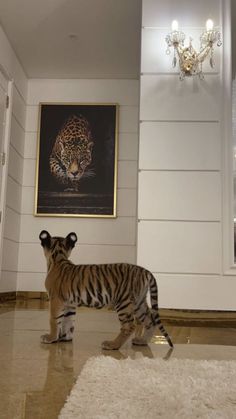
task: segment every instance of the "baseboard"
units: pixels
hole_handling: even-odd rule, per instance
[[[16,292],[2,292],[4,293],[0,293],[0,302],[12,301],[16,300]]]
[[[48,296],[46,292],[22,291],[18,291],[16,294],[16,298],[21,300],[23,299],[25,300],[32,299],[47,300],[48,298]]]

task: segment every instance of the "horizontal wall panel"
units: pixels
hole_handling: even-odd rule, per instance
[[[20,214],[16,212],[8,207],[6,207],[5,217],[4,232],[4,237],[5,237],[12,240],[17,242],[19,241],[20,229]]]
[[[25,101],[22,97],[19,92],[14,85],[13,90],[13,105],[12,112],[15,117],[20,124],[23,129],[25,128],[26,118],[26,105]]]
[[[217,221],[221,219],[221,179],[219,173],[209,172],[173,172],[143,171],[139,173],[139,205],[138,203],[139,212],[138,219],[184,220],[198,220]]]
[[[139,113],[139,108],[136,106],[120,106],[119,111],[119,132],[122,133],[138,133]]]
[[[141,78],[141,92],[140,115],[140,120],[165,120],[214,121],[219,119],[220,115],[220,78],[216,75],[207,75],[205,79],[201,81],[197,78],[187,78],[181,82],[177,76],[169,75],[143,75]]]
[[[19,183],[22,184],[23,170],[24,159],[20,156],[12,146],[10,146],[9,163],[8,170],[8,174],[15,180]]]
[[[138,165],[136,161],[119,161],[118,164],[118,188],[136,188],[137,186],[137,167]]]
[[[128,188],[126,189],[118,189],[117,192],[117,215],[120,216],[128,216],[133,217],[131,216],[136,216],[137,212],[137,190],[136,188],[132,189]]]
[[[36,79],[28,81],[28,104],[32,105],[36,105],[40,102],[52,102],[99,103],[117,103],[121,105],[136,105],[139,101],[139,80],[117,80],[78,79],[62,79],[58,80],[44,79],[45,80]]]
[[[204,26],[206,21],[209,17],[213,20],[216,26],[220,25],[219,14],[220,0],[201,0],[189,2],[188,0],[180,0],[176,1],[170,0],[144,0],[143,3],[142,14],[143,18],[142,23],[143,26],[167,26],[171,29],[171,22],[176,19],[178,20],[181,27],[186,26]]]
[[[0,289],[0,293],[7,292],[15,292],[17,288],[17,272],[2,271],[1,274]]]
[[[196,170],[220,170],[221,166],[221,149],[220,128],[218,123],[176,122],[142,122],[140,125],[140,137],[139,168],[142,169]]]
[[[35,186],[36,178],[36,159],[24,159],[24,163],[23,180],[23,186],[26,187],[32,186],[33,187]]]
[[[13,115],[11,121],[11,127],[10,142],[12,145],[18,152],[22,157],[24,157],[25,139],[25,134],[24,130]]]
[[[76,264],[112,263],[124,262],[135,263],[135,246],[114,246],[92,245],[81,245],[76,245],[71,254],[70,259]],[[19,257],[19,272],[46,272],[47,269],[46,260],[40,243],[30,244],[22,243],[20,248]]]
[[[24,154],[24,158],[28,158],[35,159],[37,154],[37,143],[38,137],[36,132],[26,132],[25,137],[25,145]]]
[[[138,134],[136,133],[120,133],[118,136],[118,159],[121,160],[136,160],[137,162],[138,156]]]
[[[168,55],[166,54],[167,44],[165,39],[167,35],[171,30],[170,28],[157,28],[153,29],[143,28],[142,33],[141,72],[144,73],[179,73],[178,57],[176,67],[173,67],[172,62],[174,54],[174,49],[170,48],[171,53]],[[186,36],[185,45],[188,45],[190,36],[193,40],[193,46],[198,52],[200,49],[200,36],[203,29],[187,28],[184,31]],[[210,67],[209,58],[204,61],[203,66],[203,72],[220,72],[220,58],[221,48],[215,46],[214,53],[215,68]]]
[[[10,271],[17,272],[18,268],[18,254],[19,244],[13,241],[12,241],[5,238],[3,240],[3,251],[2,266],[2,270],[6,271]]]
[[[17,212],[20,213],[21,211],[21,201],[22,197],[21,192],[22,194],[22,188],[20,184],[15,181],[10,177],[8,177],[7,182],[7,190],[6,201],[8,206],[13,209]]]
[[[196,310],[220,310],[231,310],[235,311],[235,303],[236,283],[235,278],[206,275],[187,275],[155,274],[157,281],[159,292],[159,306],[163,308],[170,308]]]
[[[21,220],[21,242],[35,243],[39,242],[39,234],[42,229],[48,230],[51,235],[63,236],[73,231],[77,234],[79,243],[84,244],[135,245],[136,229],[136,221],[134,217],[122,217],[113,219],[99,218],[87,218],[65,217],[62,220],[62,217],[33,217],[29,215],[22,215]]]
[[[46,292],[45,285],[46,271],[45,269],[45,273],[29,272],[18,272],[17,275],[17,291],[25,291],[42,292]]]
[[[26,122],[26,132],[33,132],[37,133],[38,132],[39,120],[39,105],[30,105],[32,106],[27,105]]]
[[[138,223],[138,264],[145,266],[153,272],[180,273],[193,273],[218,274],[221,270],[221,227],[220,223],[196,222],[179,222],[171,221],[167,222],[161,221],[142,221]]]

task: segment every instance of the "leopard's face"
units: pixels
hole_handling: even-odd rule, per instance
[[[61,176],[64,180],[76,185],[81,178],[84,174],[86,169],[90,164],[92,160],[92,143],[88,143],[86,140],[74,139],[65,143],[61,143],[58,151],[56,154],[61,170]]]
[[[95,175],[94,174],[90,167],[92,160],[92,153],[93,143],[88,121],[82,116],[73,116],[68,119],[56,138],[50,158],[50,169],[52,174],[57,180],[61,184],[78,191],[79,180],[83,177],[87,177]]]

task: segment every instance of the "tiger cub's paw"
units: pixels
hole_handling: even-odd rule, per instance
[[[148,343],[144,338],[140,337],[136,337],[132,339],[132,343],[133,345],[146,346],[148,345]]]
[[[102,349],[107,350],[118,350],[119,348],[120,347],[116,345],[118,344],[114,344],[116,343],[112,341],[106,341],[102,342]]]
[[[53,338],[52,338],[50,334],[44,334],[46,335],[42,335],[40,338],[41,343],[49,344],[53,343],[57,341],[57,339]]]

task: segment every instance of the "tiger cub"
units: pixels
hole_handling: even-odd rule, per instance
[[[99,308],[106,306],[113,306],[117,312],[121,327],[120,332],[114,340],[102,342],[102,348],[108,350],[119,349],[134,331],[135,333],[132,343],[136,345],[147,345],[157,325],[170,346],[173,347],[172,341],[161,323],[158,312],[158,292],[155,278],[152,273],[141,267],[126,263],[122,263],[94,265],[75,265],[68,259],[77,240],[76,233],[72,232],[65,237],[53,237],[44,229],[39,236],[47,262],[47,274],[45,286],[49,296],[50,308],[50,333],[41,336],[41,343],[49,343],[72,340],[74,329],[74,320],[76,312],[76,306],[83,306]],[[148,289],[150,291],[151,303],[151,310],[146,302]]]

